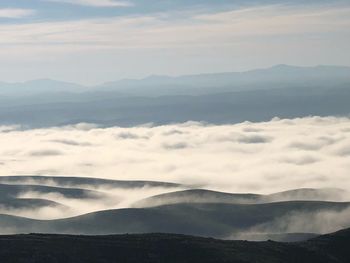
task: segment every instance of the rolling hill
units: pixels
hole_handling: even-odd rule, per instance
[[[0,184],[0,199],[9,198],[15,198],[23,195],[35,193],[40,195],[51,194],[57,194],[62,196],[66,198],[83,199],[94,199],[106,197],[104,193],[96,191],[77,188],[69,188],[57,187],[42,185],[24,185],[4,184]]]
[[[133,233],[171,233],[233,239],[245,238],[251,240],[261,240],[294,241],[303,240],[324,233],[325,229],[299,226],[290,229],[288,224],[281,224],[278,220],[293,221],[297,218],[305,216],[309,217],[320,214],[342,215],[338,218],[343,218],[350,207],[350,202],[335,202],[343,199],[347,192],[339,189],[298,189],[267,195],[216,192],[204,189],[185,189],[187,186],[163,182],[141,181],[120,181],[91,178],[40,176],[9,176],[0,178],[0,225],[1,233],[16,234],[38,232],[38,233],[99,235]],[[328,229],[337,229],[348,226],[345,220],[327,225]],[[133,204],[127,200],[130,189],[140,200]],[[154,188],[166,193],[143,198],[152,195]],[[52,215],[38,212],[43,208],[55,209],[49,211]],[[101,189],[97,191],[88,189]]]
[[[158,187],[169,188],[184,187],[179,184],[165,182],[147,181],[134,181],[112,180],[95,178],[81,177],[69,177],[47,176],[0,176],[0,183],[9,184],[28,185],[26,184],[37,185],[49,185],[59,187],[82,187],[93,188],[102,187],[123,188],[127,189],[128,188]]]
[[[342,200],[348,195],[347,191],[340,189],[321,189],[303,188],[301,189],[295,189],[282,192],[265,195],[253,194],[249,193],[243,194],[227,193],[214,191],[203,189],[191,189],[172,192],[153,196],[139,201],[134,204],[135,207],[141,207],[156,206],[181,203],[216,203],[239,204],[253,204],[275,202],[298,200],[319,201],[336,201]]]
[[[139,201],[133,204],[134,207],[139,207],[158,206],[171,204],[184,203],[211,203],[246,204],[251,204],[258,203],[261,199],[263,195],[253,194],[237,194],[227,193],[202,189],[187,189],[189,190],[184,190],[162,194],[150,197]]]
[[[339,213],[350,207],[350,203],[342,203],[315,201],[291,201],[275,203],[246,205],[240,204],[227,204],[217,203],[207,204],[203,203],[199,204],[181,204],[169,205],[147,208],[133,208],[101,211],[70,218],[53,220],[36,220],[5,215],[0,215],[0,229],[8,229],[16,231],[6,233],[55,233],[78,234],[96,235],[111,234],[134,233],[172,233],[214,237],[221,238],[234,238],[234,235],[257,226],[263,225],[267,225],[282,217],[290,214],[305,213],[319,213],[323,211],[329,213]],[[283,234],[286,232],[279,232]]]
[[[32,210],[44,208],[48,207],[55,208],[65,208],[67,207],[63,205],[58,202],[43,199],[25,198],[0,198],[0,209],[4,214],[4,211],[13,212],[12,210]]]

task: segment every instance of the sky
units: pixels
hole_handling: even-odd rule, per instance
[[[244,0],[92,0],[0,0],[0,81],[14,82],[45,78],[49,78],[91,85],[126,78],[142,78],[151,74],[166,75],[176,75],[236,71],[241,71],[281,64],[308,66],[323,64],[350,66],[350,2],[346,0],[314,0],[308,1]]]

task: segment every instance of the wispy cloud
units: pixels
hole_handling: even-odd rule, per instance
[[[58,22],[51,22],[6,26],[0,27],[0,44],[18,45],[22,44],[29,47],[36,44],[49,46],[51,48],[57,46],[61,49],[65,45],[83,46],[95,49],[111,48],[115,49],[126,48],[152,48],[199,47],[205,46],[214,47],[236,46],[243,42],[252,42],[252,38],[256,39],[276,36],[281,37],[310,35],[333,34],[347,32],[350,25],[350,21],[347,16],[350,12],[350,8],[336,8],[325,10],[321,8],[303,10],[297,9],[288,9],[282,6],[269,6],[252,8],[241,10],[202,15],[195,13],[181,20],[172,19],[176,14],[167,13],[131,17],[127,16],[119,17]],[[108,4],[101,1],[87,1],[86,3],[99,5]],[[66,2],[82,3],[86,1],[64,0]],[[122,2],[111,2],[111,4],[119,4]]]
[[[66,3],[70,4],[87,6],[100,7],[124,7],[131,6],[134,4],[131,2],[127,1],[123,1],[105,0],[45,0],[51,2]]]
[[[6,18],[17,19],[27,17],[35,14],[36,12],[35,10],[29,9],[25,9],[7,8],[3,8],[5,9],[0,9],[0,18]]]
[[[132,13],[131,8],[120,8],[114,17],[109,16],[103,17],[103,12],[98,8],[91,8],[102,16],[93,18],[81,17],[69,20],[34,22],[24,24],[0,25],[0,60],[7,63],[8,74],[4,74],[5,80],[40,78],[44,75],[51,78],[63,78],[67,80],[88,83],[128,77],[140,77],[154,73],[175,75],[204,72],[235,71],[268,66],[279,63],[304,65],[327,64],[336,64],[349,65],[349,52],[345,52],[349,44],[350,6],[332,6],[314,5],[310,6],[288,5],[253,6],[223,11],[192,8],[180,13],[177,9],[155,12]],[[126,2],[114,1],[92,1],[62,0],[77,4],[88,4],[92,6],[121,5]],[[26,63],[34,66],[29,71],[27,66],[20,67]],[[109,15],[113,15],[109,8],[103,8]],[[93,73],[86,78],[86,71]],[[55,64],[49,61],[55,57]]]

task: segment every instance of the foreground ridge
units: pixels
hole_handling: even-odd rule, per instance
[[[350,228],[333,234],[321,236],[305,242],[291,243],[283,243],[268,241],[264,242],[228,241],[173,234],[149,234],[127,235],[90,236],[56,235],[37,234],[5,236],[0,236],[0,252],[1,262],[34,262],[38,263],[45,262],[121,262],[125,263],[162,262],[247,262],[282,262],[286,263],[293,262],[339,262],[350,262],[350,253],[347,248],[350,241]]]

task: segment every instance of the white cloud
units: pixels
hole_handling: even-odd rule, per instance
[[[77,5],[91,6],[98,7],[125,7],[134,5],[130,2],[128,1],[124,1],[106,0],[45,0],[51,2],[67,3]]]
[[[289,120],[275,120],[263,123],[245,123],[221,126],[192,123],[154,127],[112,128],[96,128],[82,129],[78,127],[56,128],[19,131],[11,129],[0,128],[0,151],[1,175],[24,175],[31,174],[85,176],[115,179],[148,180],[166,181],[201,185],[213,189],[225,191],[270,193],[294,188],[311,187],[327,187],[350,188],[350,181],[348,174],[350,163],[346,146],[350,144],[350,119],[330,117],[326,118],[312,117]]]
[[[4,9],[0,9],[0,18],[6,18],[17,19],[27,17],[35,14],[35,10],[29,9],[25,9],[7,8],[2,8]]]

